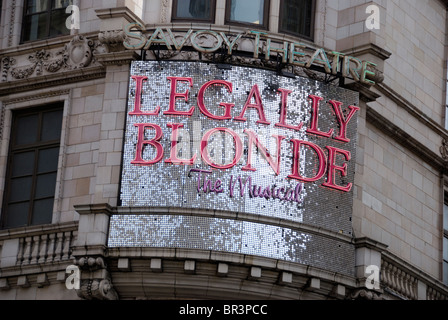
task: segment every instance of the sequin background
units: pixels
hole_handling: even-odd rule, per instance
[[[121,181],[121,205],[125,207],[174,207],[202,209],[206,211],[221,210],[273,217],[324,229],[336,233],[351,235],[351,222],[353,191],[345,193],[322,187],[326,175],[316,183],[304,183],[299,202],[283,201],[250,196],[248,190],[241,197],[238,181],[235,185],[235,196],[229,197],[229,184],[231,179],[251,177],[253,184],[265,187],[269,186],[294,188],[301,182],[287,178],[292,168],[292,144],[289,139],[299,139],[312,142],[324,149],[327,145],[351,151],[351,161],[347,162],[347,177],[336,174],[336,183],[342,186],[354,181],[357,127],[356,115],[350,122],[346,132],[350,143],[342,143],[332,139],[306,134],[311,115],[311,100],[307,97],[311,94],[323,97],[319,112],[319,129],[324,132],[332,128],[337,132],[338,126],[333,110],[324,102],[331,99],[343,102],[342,108],[358,104],[358,93],[305,78],[286,78],[268,70],[234,66],[230,69],[219,69],[216,65],[198,62],[173,62],[138,61],[132,64],[131,75],[147,75],[148,81],[144,83],[141,101],[143,111],[153,111],[157,105],[162,107],[159,116],[135,116],[127,115]],[[354,273],[354,247],[349,243],[273,225],[220,218],[170,215],[139,214],[135,215],[114,215],[111,219],[109,238],[109,247],[132,247],[137,246],[193,248],[233,252],[258,255],[313,265],[347,274]],[[230,93],[222,85],[208,88],[203,101],[212,114],[223,115],[223,108],[218,105],[222,102],[235,103],[231,116],[239,116],[254,83],[258,85],[261,94],[266,117],[270,125],[256,124],[259,116],[256,110],[249,108],[245,114],[246,122],[210,119],[203,115],[197,106],[191,117],[162,115],[167,110],[170,96],[170,84],[166,77],[192,77],[193,85],[190,89],[186,83],[179,82],[177,92],[190,91],[188,103],[181,99],[175,104],[178,110],[186,111],[196,104],[198,89],[207,81],[219,79],[232,82],[234,92]],[[238,165],[226,170],[213,169],[200,159],[200,141],[205,132],[215,127],[227,127],[238,133],[243,141],[243,155]],[[138,166],[130,164],[136,153],[137,133],[136,123],[154,123],[162,127],[164,152],[163,160],[153,166]],[[266,160],[252,147],[254,172],[241,171],[247,160],[248,144],[247,135],[242,132],[247,128],[254,130],[271,154],[275,154],[276,143],[271,135],[278,134],[286,137],[281,144],[281,167],[279,176],[275,175]],[[210,156],[216,163],[229,163],[234,155],[233,139],[226,135],[217,134],[210,137],[208,149]],[[199,157],[193,166],[168,164],[163,161],[170,157],[171,129],[166,125],[170,123],[183,123],[184,128],[179,130],[178,151],[179,158],[190,159],[195,153]],[[198,192],[198,174],[188,172],[193,168],[213,171],[207,177],[213,181],[220,179],[223,184],[223,193]],[[279,88],[289,89],[287,124],[296,125],[303,121],[303,130],[297,131],[275,127],[280,115],[280,99]],[[301,174],[310,177],[316,173],[316,157],[310,149],[304,148],[301,153]],[[135,92],[135,82],[130,78],[128,112],[134,110]],[[155,155],[154,148],[148,146],[143,153],[143,159],[153,159]],[[154,135],[153,130],[147,130],[145,139],[151,139]],[[338,159],[340,166],[343,159]]]

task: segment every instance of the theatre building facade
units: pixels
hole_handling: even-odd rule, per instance
[[[0,299],[65,299],[112,300],[157,299],[301,299],[444,300],[448,299],[448,174],[446,2],[440,0],[404,1],[286,0],[125,0],[105,1],[59,0],[2,0],[0,24]]]

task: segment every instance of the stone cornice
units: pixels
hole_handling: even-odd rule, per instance
[[[13,104],[36,100],[53,97],[59,97],[70,94],[70,89],[63,89],[61,90],[53,90],[49,92],[40,92],[36,94],[30,95],[28,94],[30,93],[23,94],[20,96],[15,96],[14,98],[2,100],[3,106],[7,106]]]
[[[268,297],[272,299],[292,299],[325,297],[343,299],[357,286],[356,278],[307,265],[287,262],[270,258],[205,250],[176,248],[140,248],[109,248],[109,254],[108,259],[114,284],[125,297],[141,290],[140,295],[149,297],[144,287],[149,285],[151,289],[167,293],[167,297],[173,297],[170,292],[177,289],[177,283],[190,284],[184,294],[188,294],[188,298],[211,298],[215,297],[235,299],[235,298],[248,299]],[[125,260],[130,267],[142,270],[142,275],[145,279],[144,283],[134,282],[128,282],[130,269],[124,270],[117,264],[119,260]],[[160,267],[156,270],[152,269],[153,262],[157,262]],[[179,298],[185,296],[179,291],[175,297]],[[197,281],[206,275],[208,281]],[[193,268],[187,270],[187,264]],[[169,279],[178,279],[174,283]],[[159,277],[166,281],[158,281]],[[220,273],[218,266],[223,268]],[[144,264],[146,269],[141,269]]]
[[[142,18],[139,17],[127,7],[114,7],[116,8],[96,9],[95,12],[100,19],[105,20],[103,19],[119,18],[123,18],[130,23],[134,22],[138,22],[144,26],[144,22],[140,19]]]
[[[71,222],[55,224],[50,224],[34,226],[29,226],[25,227],[15,228],[0,230],[0,241],[2,240],[13,239],[23,237],[29,237],[49,233],[55,233],[60,232],[73,231],[78,229],[78,221],[73,221]]]
[[[438,171],[447,173],[448,169],[448,163],[439,155],[433,152],[421,142],[414,138],[408,133],[394,124],[389,120],[371,107],[368,106],[366,115],[367,121],[395,140],[401,145],[409,150]]]
[[[375,84],[375,88],[379,90],[385,96],[389,98],[394,101],[397,105],[401,107],[413,116],[420,122],[435,132],[439,135],[444,139],[448,140],[448,131],[439,124],[429,117],[416,106],[411,103],[398,93],[384,83]]]
[[[74,209],[78,212],[77,213],[82,215],[85,214],[98,214],[98,213],[110,215],[114,212],[114,208],[108,204],[106,203],[103,203],[99,204],[92,204],[78,205],[74,205]]]
[[[274,269],[306,275],[312,277],[317,277],[332,282],[336,282],[353,288],[357,285],[355,277],[353,277],[307,265],[280,260],[259,256],[254,256],[246,254],[242,254],[196,249],[172,248],[160,248],[129,247],[125,248],[108,248],[108,258],[112,259],[125,257],[138,259],[152,257],[152,258],[173,259],[192,259],[200,261],[208,261],[230,263],[242,265],[249,265],[256,266],[268,269]]]
[[[34,90],[43,88],[59,86],[60,85],[96,79],[105,77],[106,72],[103,66],[96,66],[83,69],[79,69],[68,71],[60,72],[53,74],[38,76],[32,78],[0,83],[0,96],[21,92]]]
[[[347,50],[342,50],[342,53],[349,54],[353,56],[357,57],[361,55],[370,54],[379,58],[382,60],[387,60],[392,54],[392,53],[372,43],[367,43],[369,44],[359,46],[354,48],[351,48]]]
[[[99,54],[96,57],[97,61],[103,65],[105,66],[112,65],[119,65],[128,64],[135,60],[136,60],[140,57],[139,56],[136,52],[132,51],[121,51],[117,52],[114,52]]]
[[[358,248],[359,248],[363,247],[375,250],[375,251],[382,252],[386,250],[388,246],[384,244],[374,240],[366,237],[361,237],[363,238],[356,238],[354,241],[355,247]]]

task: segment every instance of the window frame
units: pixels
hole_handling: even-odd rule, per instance
[[[447,208],[448,210],[448,191],[446,190],[445,189],[444,195],[444,199],[442,217],[442,282],[446,285],[448,285],[448,277],[445,277],[445,269],[448,269],[448,260],[445,260],[445,251],[448,251],[448,247],[445,247],[445,240],[446,238],[448,242],[448,230],[446,229],[445,228],[445,224],[448,223],[447,221],[444,221],[447,217],[445,213],[445,208]]]
[[[35,194],[38,176],[52,173],[56,174],[55,187],[57,184],[57,178],[59,171],[59,160],[63,127],[64,111],[64,102],[56,102],[50,104],[20,109],[12,110],[10,135],[7,156],[6,172],[2,200],[2,204],[0,220],[0,229],[11,229],[52,223],[54,211],[54,201],[56,198],[56,189],[51,197],[47,196],[40,197]],[[32,174],[28,175],[32,177],[30,197],[28,201],[29,203],[27,220],[26,225],[14,226],[8,225],[8,208],[11,204],[24,202],[26,201],[8,201],[11,193],[12,176],[14,167],[13,164],[14,155],[17,154],[34,151],[37,156],[41,150],[51,149],[57,147],[59,150],[56,160],[58,164],[55,170],[44,172],[37,172],[37,167],[39,163],[39,157],[34,157]],[[35,114],[38,115],[38,122],[37,135],[40,136],[43,126],[43,116],[45,112],[61,111],[61,131],[58,139],[37,142],[16,146],[16,132],[18,118]],[[53,199],[53,206],[50,221],[46,222],[33,223],[33,219],[35,215],[33,211],[33,206],[35,201],[49,199]]]
[[[231,4],[232,0],[226,0],[225,15],[225,24],[245,27],[265,30],[269,30],[269,26],[270,6],[270,0],[264,0],[263,24],[256,24],[231,20],[230,17]]]
[[[185,1],[183,0],[173,0],[172,7],[171,21],[174,22],[184,22],[189,21],[187,22],[209,23],[213,24],[215,23],[216,15],[216,1],[218,0],[211,0],[210,15],[208,19],[190,18],[181,17],[177,17],[177,6],[179,1]]]
[[[54,0],[48,0],[50,3],[46,11],[42,11],[37,13],[27,14],[27,0],[24,0],[21,29],[20,42],[21,44],[26,43],[54,38],[54,37],[70,35],[71,31],[69,28],[67,34],[54,35],[54,36],[50,35],[51,25],[51,13],[54,11],[60,11],[64,10],[64,13],[67,7],[54,9],[53,10]],[[43,13],[47,14],[46,15],[46,28],[45,32],[46,36],[41,38],[34,39],[24,40],[24,38],[26,27],[26,18],[34,15],[38,15]],[[73,5],[73,1],[69,5]]]
[[[285,0],[280,0],[279,13],[279,18],[278,31],[279,33],[283,33],[294,36],[303,38],[312,41],[314,40],[314,28],[315,24],[316,8],[316,0],[311,0],[311,11],[310,32],[310,36],[309,36],[291,31],[282,28],[283,8]]]
[[[448,285],[448,277],[445,277],[445,272],[447,272],[446,269],[448,269],[448,260],[445,260],[444,257],[444,253],[443,251],[447,250],[448,252],[448,247],[444,247],[442,244],[442,282],[446,285]],[[443,239],[447,239],[448,242],[448,230],[446,230],[444,229],[443,235]],[[443,242],[445,242],[444,240]]]

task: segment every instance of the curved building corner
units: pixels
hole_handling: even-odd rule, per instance
[[[446,300],[448,296],[448,159],[446,22],[448,2],[439,0],[409,1],[405,9],[399,1],[354,1],[336,0],[220,0],[118,1],[109,7],[95,7],[95,2],[79,0],[2,1],[0,9],[0,299],[18,300],[396,300]]]

